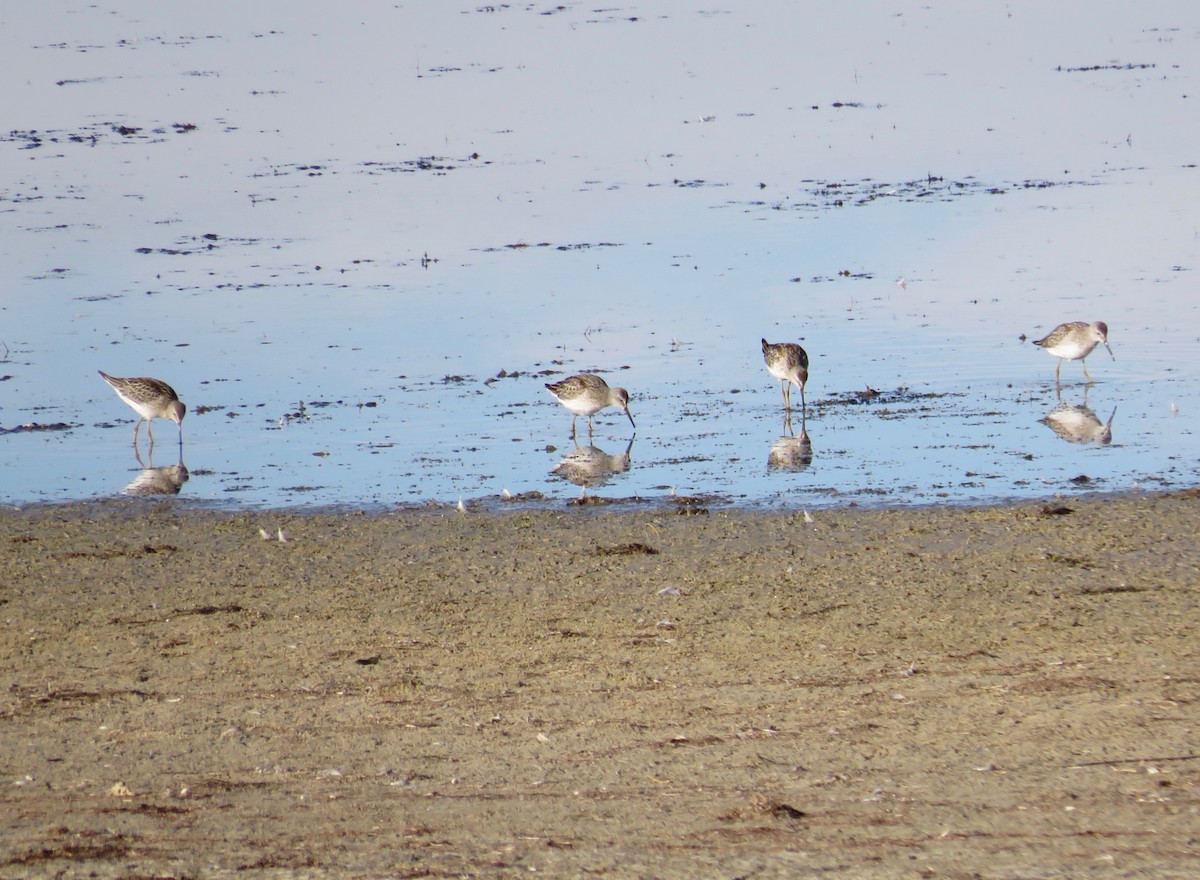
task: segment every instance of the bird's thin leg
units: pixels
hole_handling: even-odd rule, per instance
[[[140,416],[138,420],[139,421],[135,422],[135,426],[133,434],[133,444],[136,448],[137,444],[138,436],[140,425],[143,420]]]
[[[1086,368],[1086,360],[1081,358],[1081,365],[1083,369],[1084,376],[1092,383],[1094,383],[1094,379],[1091,377]]]
[[[790,403],[790,386],[787,380],[782,380],[782,390],[785,408],[785,410],[789,411],[791,410]]]
[[[1056,383],[1057,385],[1060,381],[1061,366],[1064,361],[1060,358],[1057,365],[1056,370]]]
[[[577,416],[573,416],[571,433],[569,437],[573,440],[577,439],[576,438],[576,428]]]

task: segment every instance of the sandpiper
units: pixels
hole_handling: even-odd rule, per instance
[[[1056,371],[1056,384],[1060,379],[1061,366],[1064,360],[1081,360],[1084,374],[1089,381],[1094,381],[1087,370],[1085,360],[1098,344],[1103,343],[1115,361],[1115,357],[1107,341],[1108,331],[1106,323],[1099,321],[1090,324],[1080,321],[1060,324],[1042,339],[1034,341],[1033,344],[1042,348],[1059,359]]]
[[[187,408],[179,399],[173,388],[161,380],[146,377],[128,378],[114,377],[98,370],[100,376],[115,390],[119,397],[138,413],[140,417],[134,427],[133,442],[136,448],[138,431],[143,420],[147,422],[147,433],[152,448],[154,442],[151,427],[151,420],[155,418],[165,418],[176,422],[179,428],[179,441],[182,446],[182,422]]]
[[[762,353],[768,371],[772,376],[781,380],[781,388],[786,411],[790,409],[790,388],[793,383],[800,389],[802,400],[802,412],[805,405],[804,389],[808,376],[808,355],[802,347],[793,343],[770,343],[764,338],[762,342]]]
[[[608,406],[616,406],[623,410],[636,430],[636,425],[628,408],[629,394],[624,388],[610,387],[602,377],[588,373],[583,373],[566,378],[558,383],[546,383],[546,387],[556,398],[559,402],[573,414],[571,437],[575,438],[577,417],[581,415],[588,417],[589,436],[592,431],[592,416]]]

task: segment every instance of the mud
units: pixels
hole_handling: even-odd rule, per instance
[[[679,511],[522,510],[489,515],[445,509],[367,515],[189,512],[157,500],[42,507],[0,513],[0,660],[7,678],[1,702],[0,877],[497,877],[517,875],[685,878],[701,876],[978,877],[1189,876],[1194,872],[1200,762],[1195,745],[1200,688],[1196,633],[1200,494],[1190,492],[987,508],[758,514],[680,505]]]

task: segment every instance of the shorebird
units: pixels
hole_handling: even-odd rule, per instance
[[[599,376],[587,372],[566,378],[558,383],[546,383],[546,387],[564,407],[573,413],[571,437],[576,436],[576,419],[582,415],[588,418],[589,436],[592,432],[592,417],[601,410],[609,406],[615,406],[623,410],[636,430],[636,425],[628,408],[629,394],[624,388],[611,387]]]
[[[781,380],[781,388],[786,411],[790,409],[790,384],[795,384],[800,390],[802,398],[802,412],[805,405],[804,390],[808,375],[808,355],[802,347],[793,343],[768,343],[764,337],[762,341],[762,351],[765,364],[770,375]]]
[[[1056,384],[1060,379],[1061,366],[1064,360],[1080,360],[1084,374],[1090,382],[1094,381],[1086,369],[1085,358],[1101,343],[1108,349],[1111,356],[1116,360],[1107,339],[1108,329],[1104,322],[1098,321],[1090,324],[1080,321],[1060,324],[1042,339],[1034,341],[1033,344],[1042,348],[1059,359],[1056,371]]]
[[[119,397],[138,413],[140,417],[134,426],[133,441],[136,448],[138,431],[143,420],[147,422],[147,431],[151,448],[154,442],[150,422],[155,418],[164,418],[176,422],[179,428],[179,441],[182,446],[182,422],[187,408],[179,399],[173,388],[161,380],[146,377],[130,378],[114,377],[98,370],[100,376],[115,390]]]

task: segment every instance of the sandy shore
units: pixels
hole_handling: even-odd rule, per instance
[[[160,502],[38,508],[0,513],[0,654],[5,675],[0,746],[0,877],[505,877],[966,877],[1195,876],[1200,782],[1199,494],[1182,493],[1002,508],[783,514],[571,511],[314,515],[184,512]]]

